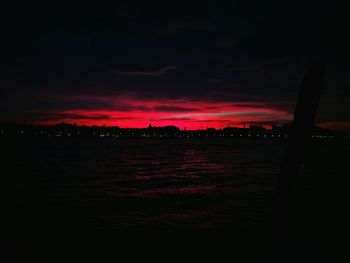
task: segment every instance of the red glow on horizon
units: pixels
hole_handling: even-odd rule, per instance
[[[209,127],[219,129],[227,126],[242,127],[243,123],[269,126],[273,123],[290,121],[293,116],[289,113],[278,109],[270,108],[262,103],[253,102],[235,103],[224,101],[202,100],[178,99],[151,99],[145,100],[128,97],[113,98],[104,98],[108,103],[109,107],[105,109],[81,109],[67,110],[58,112],[62,117],[54,120],[50,119],[36,122],[39,124],[56,124],[60,122],[73,123],[90,126],[94,125],[101,126],[118,126],[122,128],[146,128],[150,123],[154,126],[161,126],[174,125],[181,129],[187,128],[188,130],[195,129],[205,129]]]

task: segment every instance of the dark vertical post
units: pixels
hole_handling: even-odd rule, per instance
[[[313,64],[305,75],[300,89],[294,114],[294,120],[288,138],[288,143],[285,158],[280,169],[275,192],[273,207],[273,219],[272,221],[275,234],[282,238],[288,238],[284,235],[288,234],[290,225],[293,194],[297,176],[301,166],[304,154],[311,138],[313,128],[319,101],[323,89],[324,75],[324,68],[322,64]]]

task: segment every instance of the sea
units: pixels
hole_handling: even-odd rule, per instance
[[[73,234],[106,233],[116,235],[123,233],[152,233],[156,232],[201,233],[209,232],[236,233],[240,236],[250,233],[260,233],[268,224],[270,218],[276,177],[284,157],[287,141],[280,139],[174,139],[140,138],[59,138],[31,137],[8,140],[4,159],[7,170],[7,182],[11,235],[29,238],[37,233],[43,233],[47,236],[52,236],[58,233]],[[334,214],[334,197],[337,191],[337,183],[339,176],[344,176],[349,156],[349,143],[342,140],[320,140],[312,141],[305,156],[301,170],[297,177],[294,200],[296,209],[296,219],[315,227],[310,235],[323,235],[326,229],[325,225]]]
[[[48,213],[84,227],[105,230],[134,229],[152,226],[162,228],[226,228],[258,227],[266,223],[271,208],[275,179],[284,155],[286,144],[285,140],[241,139],[160,139],[142,138],[120,139],[72,138],[34,138],[17,141],[17,149],[12,164],[13,171],[9,180],[11,187],[12,199],[20,206],[34,213]],[[311,144],[298,180],[297,193],[307,189],[326,193],[335,191],[335,173],[345,160],[347,149],[339,143],[331,141],[318,141]]]

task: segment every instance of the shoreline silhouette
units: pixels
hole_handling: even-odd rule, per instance
[[[232,127],[228,126],[221,129],[209,128],[197,130],[181,130],[175,126],[154,127],[150,125],[146,128],[121,128],[117,126],[80,126],[63,122],[56,125],[34,125],[11,122],[0,124],[0,136],[19,136],[60,137],[86,137],[109,138],[236,138],[287,139],[291,129],[291,125],[287,124],[280,124],[272,125],[272,129],[268,129],[262,126],[252,125],[246,128]],[[328,139],[332,139],[339,136],[347,134],[330,130],[313,125],[311,133],[313,138]]]

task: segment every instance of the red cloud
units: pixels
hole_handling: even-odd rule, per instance
[[[102,125],[140,128],[147,127],[150,122],[154,126],[159,126],[174,125],[182,129],[185,127],[188,129],[203,129],[208,127],[221,128],[229,125],[234,126],[242,126],[242,122],[251,123],[262,123],[268,125],[275,122],[285,122],[291,120],[291,114],[287,112],[273,108],[267,106],[262,103],[253,102],[235,103],[223,101],[205,100],[177,99],[153,99],[145,100],[129,97],[119,97],[108,100],[109,108],[103,109],[81,109],[67,110],[56,113],[63,117],[58,121],[74,122],[80,125]],[[42,124],[50,124],[57,123],[57,118],[53,119],[49,119],[38,121]],[[117,106],[121,103],[127,105],[129,110],[122,109]],[[105,118],[100,118],[100,116],[105,116]]]

